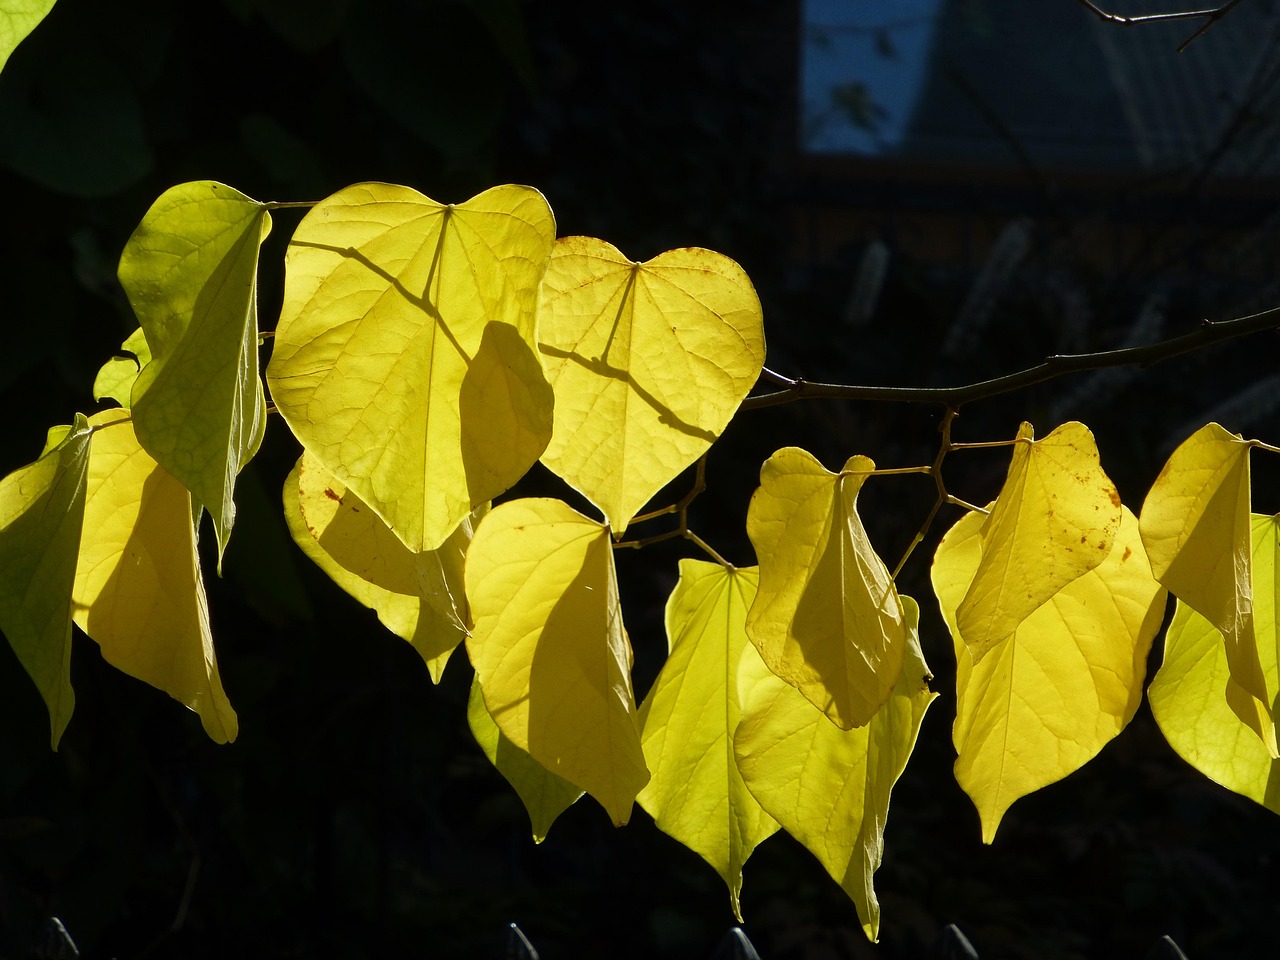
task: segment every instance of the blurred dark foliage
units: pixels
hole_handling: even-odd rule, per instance
[[[113,275],[121,246],[155,196],[185,179],[218,179],[260,199],[315,199],[360,179],[406,183],[440,200],[461,200],[497,182],[530,182],[547,193],[563,233],[601,235],[638,260],[677,245],[711,246],[742,262],[761,293],[774,368],[820,380],[918,384],[968,381],[1029,365],[1057,349],[1101,349],[1119,344],[1153,296],[1161,297],[1165,336],[1268,295],[1268,263],[1251,279],[1204,268],[1224,234],[1196,227],[1180,256],[1100,267],[1092,254],[1132,195],[1076,193],[1068,206],[1036,194],[992,211],[980,186],[961,191],[975,226],[968,256],[916,255],[885,197],[842,247],[823,257],[803,255],[806,215],[834,200],[794,155],[796,9],[772,0],[603,6],[581,3],[225,0],[219,3],[63,0],[0,74],[0,174],[4,286],[0,389],[5,400],[4,472],[34,458],[48,426],[92,408],[92,375],[136,324]],[[434,688],[416,654],[322,578],[289,543],[276,503],[297,446],[277,422],[239,485],[240,513],[222,577],[207,584],[222,674],[242,727],[236,744],[217,748],[170,699],[105,666],[91,641],[75,639],[76,712],[58,754],[49,753],[46,711],[7,646],[0,661],[0,959],[35,957],[56,915],[86,957],[503,957],[515,921],[543,958],[708,958],[733,924],[721,880],[637,810],[631,826],[615,831],[589,799],[575,805],[535,847],[520,802],[474,747],[464,721],[469,669],[461,652]],[[883,906],[882,944],[866,944],[851,903],[807,853],[782,835],[764,844],[748,865],[743,905],[751,942],[765,960],[926,957],[954,922],[983,958],[1141,957],[1166,933],[1193,959],[1275,955],[1280,934],[1280,830],[1274,815],[1205,781],[1171,754],[1146,711],[1084,771],[1013,806],[992,848],[981,846],[976,815],[951,776],[952,652],[927,590],[928,543],[904,572],[904,589],[925,600],[924,645],[941,693],[894,799],[877,887]],[[1275,339],[1268,336],[1103,383],[1077,378],[967,408],[956,439],[1008,438],[1024,418],[1041,429],[1075,416],[1091,424],[1127,502],[1136,506],[1180,431],[1275,366]],[[734,562],[753,561],[741,526],[760,462],[780,445],[805,445],[832,467],[861,452],[890,467],[931,461],[938,410],[813,402],[741,416],[714,451],[692,524]],[[665,654],[661,610],[685,546],[677,541],[618,558],[641,696]],[[930,482],[909,477],[870,486],[862,503],[873,537],[891,563],[910,541],[933,497]],[[992,497],[1004,470],[1000,455],[975,454],[949,467],[948,484],[971,501]],[[281,211],[263,258],[261,323],[274,325],[283,249],[297,217]],[[875,243],[890,252],[865,323],[846,323],[851,280]],[[987,255],[1019,217],[1029,225],[1003,275]],[[1228,225],[1232,244],[1262,234],[1275,201]],[[1276,470],[1259,465],[1257,510],[1280,507]],[[1168,195],[1179,224],[1212,207],[1201,195]],[[948,339],[958,316],[975,317],[976,342]],[[525,489],[563,492],[540,468]]]

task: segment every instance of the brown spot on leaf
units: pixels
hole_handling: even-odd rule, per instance
[[[1132,547],[1126,547],[1122,556],[1121,562],[1127,561],[1132,553]]]
[[[332,488],[326,487],[324,494],[327,498],[340,503],[342,499]]]
[[[1114,507],[1120,507],[1122,502],[1118,490],[1114,487],[1109,489],[1108,494]]]

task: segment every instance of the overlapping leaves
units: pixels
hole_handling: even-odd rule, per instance
[[[735,756],[745,783],[764,809],[789,833],[813,853],[854,902],[865,934],[873,941],[878,938],[880,907],[871,881],[882,859],[884,830],[892,788],[904,769],[915,743],[925,711],[936,695],[927,688],[931,676],[923,658],[917,635],[919,608],[909,597],[901,597],[907,640],[903,664],[887,703],[865,725],[845,731],[835,726],[794,688],[768,673],[742,695],[742,717],[734,735]]]
[[[721,876],[729,888],[733,913],[741,921],[740,897],[743,866],[756,846],[779,828],[746,787],[734,756],[733,736],[742,715],[741,700],[770,673],[745,634],[746,613],[757,594],[758,569],[734,569],[703,561],[681,560],[679,580],[665,608],[670,655],[639,711],[643,751],[653,777],[637,799],[661,829],[703,857]]]
[[[69,677],[72,621],[100,645],[104,658],[115,667],[166,692],[197,713],[210,737],[220,743],[236,739],[237,719],[222,688],[212,644],[188,491],[141,448],[125,411],[110,409],[55,432],[49,450],[37,461],[0,482],[0,625],[48,705],[55,748],[71,715],[74,699]]]
[[[1278,757],[1273,709],[1258,651],[1253,604],[1252,560],[1254,553],[1250,528],[1250,443],[1215,424],[1208,424],[1189,437],[1172,455],[1144,500],[1141,518],[1142,536],[1156,577],[1180,600],[1202,615],[1223,637],[1230,676],[1224,693],[1234,713],[1258,735],[1271,757]]]
[[[1251,725],[1239,717],[1228,700],[1232,656],[1222,632],[1187,603],[1180,600],[1165,638],[1163,662],[1148,692],[1153,715],[1169,743],[1180,756],[1210,779],[1280,814],[1280,761],[1272,756]],[[1251,592],[1255,647],[1266,685],[1267,702],[1273,704],[1280,688],[1280,629],[1277,625],[1277,601],[1280,597],[1280,562],[1280,517],[1253,515],[1251,519]]]
[[[621,618],[609,528],[552,499],[521,499],[497,507],[479,524],[468,552],[464,579],[474,627],[466,643],[488,712],[503,734],[542,766],[597,798],[618,826],[628,821],[636,794],[650,780],[639,738],[631,680],[632,652]]]
[[[209,509],[222,556],[235,519],[234,486],[236,476],[259,449],[265,427],[265,401],[259,373],[256,292],[259,249],[272,225],[266,206],[223,184],[200,180],[169,189],[153,204],[125,246],[118,275],[142,327],[148,356],[130,387],[130,403],[138,439],[151,456],[191,491],[197,504]],[[130,373],[109,367],[122,382],[108,383],[101,395],[121,393]]]
[[[438,682],[451,653],[467,634],[468,614],[463,586],[463,560],[473,532],[473,524],[484,511],[465,519],[438,550],[415,552],[408,549],[380,518],[305,451],[286,480],[283,498],[285,517],[292,537],[305,554],[352,597],[373,610],[389,630],[412,644],[422,657],[434,681]]]
[[[346,188],[313,207],[296,230],[287,254],[284,302],[267,375],[274,402],[296,436],[328,471],[377,513],[414,553],[438,548],[472,510],[511,487],[540,456],[551,436],[553,398],[535,351],[538,289],[554,239],[554,219],[542,195],[529,187],[497,186],[460,205],[442,205],[408,188],[371,182]]]
[[[777,451],[761,468],[761,485],[750,502],[746,526],[760,562],[760,591],[747,619],[747,632],[771,671],[792,685],[842,729],[865,725],[887,700],[899,676],[907,644],[907,631],[900,599],[888,571],[872,547],[856,510],[857,495],[875,463],[861,456],[851,458],[839,474],[830,473],[808,453],[795,447]]]
[[[937,551],[932,572],[933,586],[952,636],[957,663],[956,704],[953,739],[957,752],[955,777],[979,810],[984,842],[991,843],[1007,808],[1017,799],[1064,777],[1090,760],[1130,722],[1140,701],[1148,651],[1163,618],[1166,594],[1152,576],[1138,534],[1136,518],[1126,510],[1112,547],[1104,561],[1060,588],[1000,641],[986,644],[983,657],[974,656],[957,614],[981,569],[990,525],[980,513],[968,513],[947,533]]]

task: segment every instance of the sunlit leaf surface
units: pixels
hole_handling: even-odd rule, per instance
[[[467,709],[468,723],[472,733],[485,755],[516,791],[529,815],[535,842],[540,843],[545,839],[554,821],[584,794],[582,790],[548,770],[504,735],[488,714],[478,680],[473,678]]]
[[[634,263],[605,241],[573,236],[557,241],[544,281],[540,322],[541,351],[556,398],[553,436],[541,461],[601,508],[619,536],[643,505],[677,474],[703,454],[724,429],[760,373],[765,353],[761,306],[747,275],[734,261],[710,250],[691,248],[668,251],[644,263]]]
[[[264,205],[222,184],[202,180],[170,188],[154,203],[128,241],[119,265],[119,276],[142,327],[152,358],[140,371],[132,389],[131,406],[138,439],[151,456],[184,485],[212,516],[221,559],[235,518],[234,485],[237,474],[257,451],[264,431],[265,403],[259,372],[256,282],[259,248],[271,229],[271,218]]]
[[[912,753],[924,713],[935,696],[927,686],[931,677],[920,650],[917,632],[919,609],[910,597],[901,597],[909,636],[902,669],[887,704],[864,726],[843,732],[832,724],[792,687],[767,674],[742,694],[742,718],[734,738],[739,768],[750,791],[783,828],[813,853],[854,902],[864,931],[873,942],[878,936],[880,908],[871,880],[882,859],[884,831],[891,791]]]
[[[769,672],[745,634],[746,613],[756,593],[759,577],[757,568],[734,569],[711,563],[687,559],[679,561],[680,578],[665,608],[670,655],[639,711],[642,745],[653,778],[637,797],[642,807],[653,816],[659,828],[702,856],[728,884],[734,916],[741,922],[740,896],[743,866],[756,846],[779,828],[745,786],[734,759],[733,736],[741,716],[740,696]]]
[[[1070,421],[1040,440],[1033,440],[1031,424],[1021,425],[1005,482],[982,528],[983,546],[980,563],[956,613],[957,623],[974,659],[979,659],[1014,631],[1022,621],[1065,586],[1103,562],[1110,555],[1121,518],[1121,501],[1117,489],[1102,469],[1093,436],[1083,424]]]
[[[412,644],[422,657],[434,682],[438,682],[451,653],[467,634],[467,612],[463,583],[463,562],[473,528],[484,508],[462,522],[438,550],[413,553],[390,530],[384,522],[305,451],[286,481],[283,497],[286,521],[296,543],[335,583],[366,607],[370,607],[389,630]]]
[[[140,327],[122,343],[121,350],[128,355],[113,357],[100,368],[93,385],[93,395],[95,400],[111,399],[125,409],[131,408],[131,395],[141,367],[149,363],[151,358],[144,331]]]
[[[639,736],[631,678],[632,652],[621,618],[609,529],[554,499],[521,499],[494,508],[478,526],[466,559],[465,580],[474,629],[466,644],[490,714],[505,736],[546,768],[591,794],[603,805],[617,826],[628,821],[636,794],[649,780]]]
[[[1208,778],[1280,814],[1280,761],[1272,756],[1250,727],[1237,716],[1225,697],[1230,675],[1227,651],[1222,635],[1207,619],[1180,600],[1165,638],[1163,661],[1147,693],[1152,712],[1166,739],[1179,755]],[[1280,564],[1276,563],[1280,545],[1280,518],[1253,514],[1251,519],[1252,589],[1255,636],[1270,703],[1274,703],[1280,684],[1277,659],[1280,654],[1280,627],[1277,623],[1277,597],[1280,592]]]
[[[856,508],[858,492],[875,465],[869,458],[853,456],[838,475],[825,470],[812,455],[796,447],[777,451],[761,468],[761,485],[750,502],[746,526],[760,563],[760,590],[747,618],[747,633],[772,671],[797,689],[841,728],[865,725],[886,701],[901,671],[907,635],[901,603],[888,570],[872,548]]]
[[[56,749],[75,706],[70,679],[71,627],[71,596],[85,508],[86,484],[90,452],[90,426],[85,418],[78,414],[72,427],[50,431],[50,445],[37,461],[0,479],[0,628],[43,698],[50,715],[52,747]]]
[[[197,713],[207,734],[219,744],[236,739],[238,720],[223,690],[214,651],[187,490],[141,448],[125,412],[114,409],[90,417],[94,430],[88,469],[84,527],[72,596],[74,622],[101,647],[104,660],[126,673],[159,688]]]
[[[1232,710],[1260,737],[1271,756],[1278,756],[1272,702],[1268,697],[1254,624],[1251,565],[1253,553],[1250,529],[1250,444],[1213,422],[1197,431],[1176,449],[1147,494],[1142,510],[1140,527],[1154,573],[1170,592],[1202,615],[1223,635],[1230,675],[1225,694]]]
[[[295,231],[287,256],[284,302],[267,376],[273,398],[292,431],[329,471],[383,518],[413,552],[437,548],[473,509],[506,490],[539,458],[551,436],[553,397],[535,350],[538,290],[554,238],[554,219],[542,195],[529,187],[497,186],[460,205],[442,205],[406,187],[369,183],[348,187],[313,208]]]
[[[0,0],[0,70],[2,70],[13,51],[35,28],[54,6],[55,0]]]
[[[1140,701],[1147,655],[1163,618],[1166,594],[1150,573],[1133,515],[1126,509],[1111,552],[1102,563],[1061,588],[1019,624],[1018,628],[976,662],[957,623],[956,610],[982,564],[985,518],[979,513],[967,513],[945,536],[936,553],[932,571],[933,586],[952,636],[957,660],[957,706],[952,738],[958,754],[955,777],[979,810],[984,842],[990,843],[1006,810],[1015,800],[1064,777],[1086,763],[1130,722]]]

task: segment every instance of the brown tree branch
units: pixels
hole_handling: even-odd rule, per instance
[[[769,370],[764,378],[784,386],[784,389],[747,398],[740,409],[753,410],[809,399],[836,399],[938,404],[948,407],[958,407],[964,403],[1009,393],[1072,373],[1124,366],[1147,366],[1222,342],[1270,330],[1280,329],[1280,306],[1253,315],[1224,321],[1204,321],[1194,332],[1147,345],[1081,354],[1053,355],[1036,366],[988,380],[953,387],[920,387],[872,386],[820,383],[785,377]]]

